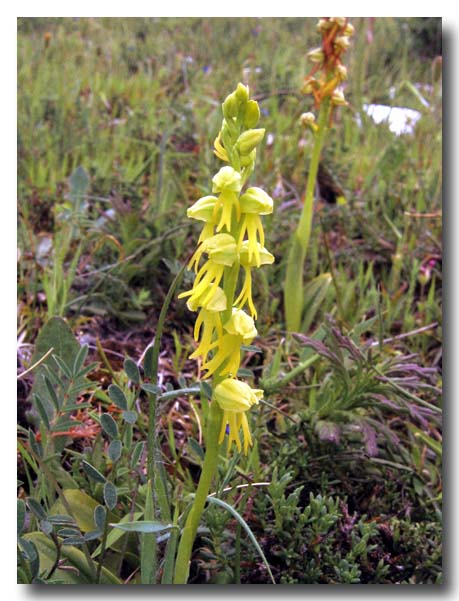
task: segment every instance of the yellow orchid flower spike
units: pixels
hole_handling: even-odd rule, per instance
[[[189,358],[200,360],[205,379],[212,378],[212,397],[206,419],[206,453],[192,508],[188,515],[178,548],[174,584],[183,584],[187,581],[192,547],[218,459],[219,446],[227,439],[228,452],[234,448],[246,455],[253,442],[249,426],[248,411],[262,399],[263,391],[237,379],[244,345],[250,345],[257,335],[255,321],[257,313],[252,296],[252,270],[274,262],[274,257],[265,247],[265,237],[261,217],[273,213],[273,201],[265,191],[255,186],[245,188],[249,177],[254,172],[257,150],[265,135],[265,129],[255,129],[260,118],[259,104],[249,97],[249,88],[240,83],[222,104],[223,119],[221,129],[214,142],[214,154],[226,163],[212,178],[211,193],[197,200],[187,211],[188,217],[205,223],[198,240],[198,246],[187,267],[196,273],[192,289],[180,294],[178,298],[186,298],[188,310],[198,312],[193,333],[197,346]],[[242,268],[243,272],[242,287],[239,276]]]
[[[240,83],[234,92],[227,97],[222,105],[223,115],[222,127],[214,142],[214,153],[225,163],[212,178],[211,194],[203,196],[188,208],[187,217],[204,223],[198,242],[198,246],[187,267],[196,273],[192,288],[178,296],[187,299],[187,307],[192,311],[198,311],[193,334],[197,347],[189,358],[200,360],[205,379],[214,378],[215,400],[223,408],[221,443],[228,425],[230,431],[229,448],[234,442],[239,451],[242,447],[238,432],[242,428],[245,454],[251,443],[246,411],[261,398],[262,391],[251,392],[250,386],[236,379],[241,362],[242,346],[251,344],[257,334],[255,323],[257,313],[252,296],[252,269],[272,263],[275,257],[264,247],[265,241],[262,217],[273,213],[273,200],[262,188],[255,186],[244,187],[254,168],[257,148],[264,138],[265,130],[261,128],[255,129],[260,117],[258,102],[249,99],[249,89]],[[243,269],[242,285],[238,291],[239,273]]]

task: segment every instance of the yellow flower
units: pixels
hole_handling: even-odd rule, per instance
[[[236,308],[232,308],[232,317],[224,324],[224,328],[227,333],[236,336],[240,336],[242,339],[242,343],[246,344],[250,344],[259,332],[257,332],[253,318],[248,315],[245,311]]]
[[[193,307],[194,306],[204,305],[210,302],[217,291],[223,276],[225,266],[208,260],[198,272],[192,289],[183,293],[179,294],[178,298],[185,298],[189,296],[189,306]]]
[[[209,353],[212,347],[215,337],[220,338],[223,334],[220,314],[217,312],[201,309],[195,323],[194,332],[194,338],[197,342],[201,333],[201,339],[199,344],[195,351],[188,357],[191,359],[197,359],[198,357],[202,357],[203,361],[206,362],[208,353]]]
[[[250,344],[257,334],[253,318],[243,311],[239,309],[233,308],[231,318],[222,326],[226,333],[220,336],[211,344],[206,349],[207,352],[216,348],[216,352],[212,359],[204,362],[202,368],[206,370],[204,378],[208,378],[218,370],[220,375],[225,375],[236,376],[240,365],[241,349],[241,344]]]
[[[251,187],[240,197],[240,209],[243,216],[238,242],[238,247],[240,248],[245,235],[247,232],[249,260],[255,257],[255,266],[260,267],[261,263],[257,241],[258,241],[262,248],[264,244],[264,232],[260,216],[271,214],[273,210],[273,201],[271,197],[259,187]]]
[[[228,446],[230,447],[234,441],[239,452],[241,451],[241,442],[239,437],[239,433],[242,427],[244,443],[244,453],[247,454],[249,446],[253,445],[246,413],[254,404],[258,404],[259,400],[263,398],[263,391],[259,389],[253,389],[247,384],[236,379],[228,378],[215,387],[214,396],[215,400],[223,411],[222,423],[219,440],[219,444],[223,442],[227,426],[229,426],[228,437],[229,435]]]
[[[255,213],[261,215],[267,215],[273,213],[273,200],[264,190],[258,187],[249,187],[240,198],[241,213]]]
[[[197,272],[192,289],[186,292],[179,294],[178,298],[183,298],[190,297],[189,303],[189,307],[205,306],[211,302],[217,292],[224,273],[225,266],[232,266],[238,256],[236,243],[233,237],[228,234],[218,234],[203,241],[192,258],[189,265],[189,270],[194,264],[197,271],[200,258],[205,251],[208,255],[209,259]]]
[[[255,250],[249,241],[244,241],[241,246],[239,255],[241,266],[243,266],[245,274],[244,282],[240,293],[234,302],[234,305],[239,308],[243,308],[247,303],[252,317],[257,320],[257,312],[254,305],[252,297],[252,281],[251,268],[257,266],[274,263],[274,257],[266,248],[262,247],[259,243],[255,242]]]
[[[220,218],[216,230],[219,233],[225,226],[228,232],[230,232],[232,223],[233,207],[236,211],[236,216],[239,221],[240,215],[240,209],[238,195],[234,192],[230,190],[223,190],[219,195],[214,210],[215,219],[220,211]]]
[[[239,193],[241,189],[242,185],[241,177],[240,173],[230,166],[223,166],[219,171],[212,179],[213,185],[212,191],[215,193],[219,193],[225,190],[234,192]]]
[[[207,360],[207,356],[215,339],[223,336],[223,331],[220,312],[227,310],[227,299],[225,293],[221,288],[217,288],[213,296],[201,309],[196,320],[194,328],[194,340],[198,341],[201,334],[201,340],[195,351],[190,355],[189,359],[195,359],[200,356],[202,357],[204,362]],[[199,303],[193,305],[190,298],[187,304],[188,308],[193,311],[197,310]]]
[[[231,230],[233,208],[235,208],[238,221],[240,217],[240,212],[238,195],[242,186],[241,174],[230,166],[226,166],[221,168],[217,174],[212,178],[213,186],[212,191],[219,194],[213,210],[213,218],[215,223],[220,212],[220,218],[218,221],[217,232],[221,231],[224,226],[228,232]]]
[[[216,223],[216,218],[218,218],[218,212],[216,215],[214,210],[218,199],[215,196],[209,195],[199,199],[192,206],[187,209],[187,216],[190,218],[205,222],[204,228],[202,230],[198,240],[198,244],[206,240],[214,235],[214,227]]]
[[[206,253],[213,262],[221,265],[232,266],[237,258],[237,247],[236,242],[230,234],[221,233],[207,238],[201,243],[188,264],[188,269],[192,269],[193,265],[196,273],[203,253]]]

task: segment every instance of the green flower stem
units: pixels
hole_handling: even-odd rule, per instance
[[[314,193],[320,159],[322,149],[328,127],[327,122],[329,114],[330,100],[325,98],[320,109],[317,123],[318,127],[312,152],[303,208],[300,219],[289,250],[284,287],[284,300],[286,323],[288,331],[299,331],[304,302],[303,295],[303,271],[311,232],[313,215]]]
[[[206,431],[206,451],[204,459],[202,471],[192,507],[185,524],[182,534],[178,549],[174,579],[174,584],[186,584],[188,579],[189,571],[189,567],[193,544],[196,536],[197,530],[206,502],[213,476],[217,467],[219,443],[218,442],[222,417],[222,411],[216,402],[211,402]]]

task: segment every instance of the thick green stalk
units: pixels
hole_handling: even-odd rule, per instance
[[[284,285],[284,301],[287,331],[299,331],[304,302],[303,295],[303,272],[312,226],[314,198],[314,194],[322,147],[328,127],[327,122],[329,114],[330,100],[325,98],[321,106],[317,123],[318,127],[315,137],[315,141],[311,157],[303,208],[300,219],[292,240],[287,261],[286,275]]]
[[[206,431],[206,451],[202,471],[192,507],[189,514],[181,537],[177,555],[174,579],[174,584],[186,584],[188,579],[191,554],[199,523],[204,509],[214,473],[217,467],[219,443],[218,442],[222,417],[222,411],[216,402],[211,402]]]

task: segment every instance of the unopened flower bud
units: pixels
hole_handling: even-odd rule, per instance
[[[340,27],[343,27],[346,23],[346,17],[331,17],[330,20],[331,22],[336,24]]]
[[[261,215],[267,215],[273,213],[273,200],[265,191],[257,187],[252,187],[247,189],[245,193],[240,198],[240,208],[242,213],[253,213]]]
[[[313,77],[306,77],[303,85],[301,89],[302,93],[306,94],[310,94],[316,89],[319,87],[319,82]]]
[[[342,64],[338,64],[336,68],[336,72],[340,81],[344,81],[347,79],[348,73],[347,68]]]
[[[316,28],[318,32],[323,33],[329,30],[333,26],[333,22],[328,19],[323,18],[318,21]]]
[[[201,198],[195,202],[192,206],[187,209],[187,216],[190,218],[206,222],[210,222],[213,217],[213,213],[217,197],[209,195]]]
[[[339,106],[345,106],[347,105],[347,101],[345,99],[343,91],[340,89],[335,89],[332,94],[331,96],[331,100],[334,105]]]
[[[240,173],[238,172],[230,166],[223,166],[218,172],[212,179],[213,185],[212,192],[217,193],[226,190],[235,192],[239,192],[242,186]]]
[[[257,124],[260,118],[260,111],[259,106],[257,102],[253,100],[249,100],[246,107],[246,111],[245,115],[244,122],[245,127],[249,128],[254,128]]]
[[[320,64],[324,62],[325,57],[322,48],[318,47],[308,52],[307,56],[309,60],[313,63],[317,63]]]
[[[236,336],[241,336],[245,344],[250,344],[257,335],[258,334],[253,318],[244,311],[240,309],[233,308],[231,317],[223,326],[224,330],[230,334]]]
[[[235,93],[237,98],[241,104],[245,104],[248,102],[249,98],[249,92],[248,87],[242,84],[243,83],[238,83],[237,88]]]
[[[351,37],[354,35],[355,31],[355,30],[354,26],[350,23],[348,23],[345,28],[343,34],[346,36]]]
[[[349,38],[346,36],[339,36],[335,38],[334,44],[335,48],[340,50],[343,51],[347,50],[349,48],[350,44]]]
[[[256,149],[255,149],[247,155],[241,155],[240,158],[241,167],[247,167],[254,164],[256,160]]]
[[[242,133],[239,137],[236,144],[239,151],[241,155],[247,155],[254,150],[263,138],[265,133],[265,129],[254,129],[248,130]]]
[[[231,119],[236,117],[238,112],[238,100],[235,92],[234,92],[227,96],[222,105],[223,116],[227,119]]]
[[[311,125],[311,124],[316,122],[316,117],[314,113],[308,112],[310,113],[302,113],[300,116],[301,125]]]
[[[307,113],[302,113],[300,117],[300,121],[303,126],[312,127],[316,126],[317,128],[315,115],[311,112],[305,112]]]

